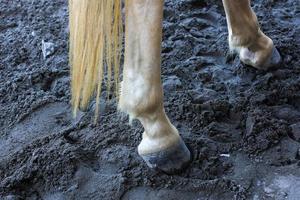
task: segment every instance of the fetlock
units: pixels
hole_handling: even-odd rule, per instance
[[[138,118],[141,122],[144,128],[144,131],[142,140],[139,146],[138,147],[138,152],[141,156],[142,155],[159,152],[168,148],[179,142],[181,138],[180,137],[178,131],[171,123],[165,113],[164,109],[162,108],[153,113],[146,113],[138,117]]]

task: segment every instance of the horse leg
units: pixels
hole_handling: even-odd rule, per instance
[[[250,0],[223,0],[223,3],[226,15],[227,22],[229,35],[229,46],[231,50],[235,51],[239,54],[241,61],[256,68],[261,69],[267,69],[273,66],[278,65],[281,61],[280,55],[274,46],[273,41],[260,30],[256,15],[255,14],[250,5]]]
[[[125,51],[125,57],[123,75],[123,81],[121,84],[121,93],[119,103],[119,109],[131,115],[129,117],[139,119],[144,128],[143,138],[138,147],[138,154],[142,157],[149,167],[154,168],[169,173],[174,173],[186,166],[189,163],[191,156],[189,151],[179,135],[177,130],[170,122],[164,110],[163,103],[163,93],[161,81],[161,46],[162,34],[163,0],[127,0],[126,11]]]

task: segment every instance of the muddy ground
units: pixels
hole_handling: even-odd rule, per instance
[[[261,72],[241,64],[237,57],[226,56],[228,51],[226,21],[221,1],[206,0],[166,1],[165,8],[162,75],[164,84],[166,110],[171,120],[178,128],[184,140],[193,150],[194,158],[188,169],[181,174],[171,176],[149,170],[138,155],[136,147],[141,139],[142,127],[136,120],[130,127],[126,116],[116,112],[116,103],[114,99],[108,103],[101,99],[101,115],[98,125],[92,125],[94,101],[87,112],[81,113],[76,119],[72,119],[69,102],[70,96],[69,84],[67,0],[0,0],[0,176],[0,199],[12,200],[31,199],[59,200],[68,199],[130,199],[137,200],[144,199],[163,200],[180,199],[188,200],[205,199],[288,199],[293,200],[300,199],[300,36],[300,6],[297,0],[253,0],[253,6],[258,16],[263,31],[273,39],[283,57],[284,63],[277,69]],[[42,50],[42,43],[48,46],[45,59]]]

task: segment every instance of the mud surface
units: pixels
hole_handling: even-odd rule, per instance
[[[93,103],[88,111],[79,115],[77,119],[72,119],[69,103],[70,99],[67,48],[68,31],[67,26],[67,0],[0,0],[0,178],[0,198],[9,200],[30,199],[60,200],[65,199],[165,199],[169,200],[174,199],[300,199],[300,47],[300,7],[297,1],[290,0],[284,1],[258,0],[252,1],[263,31],[273,39],[283,57],[284,63],[277,69],[265,72],[261,72],[241,64],[237,57],[228,57],[226,21],[221,1],[166,1],[164,29],[162,76],[164,82],[166,110],[171,120],[178,128],[184,140],[193,150],[194,158],[192,163],[186,171],[178,175],[170,176],[149,170],[138,155],[136,149],[141,139],[142,127],[136,120],[130,127],[127,117],[117,112],[115,99],[109,102],[102,101],[99,125],[94,126],[90,123],[93,117]],[[42,44],[47,47],[47,51],[42,52]]]

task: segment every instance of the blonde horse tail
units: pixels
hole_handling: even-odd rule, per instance
[[[73,108],[73,114],[76,116],[78,109],[86,109],[92,97],[96,96],[96,119],[99,111],[99,101],[102,83],[104,79],[104,74],[107,75],[106,83],[108,95],[112,86],[110,82],[114,79],[115,90],[116,94],[119,90],[118,88],[119,80],[119,70],[122,45],[122,27],[121,0],[69,0],[69,23],[70,31],[69,54],[69,59],[71,71],[71,89],[72,97],[71,101]]]

